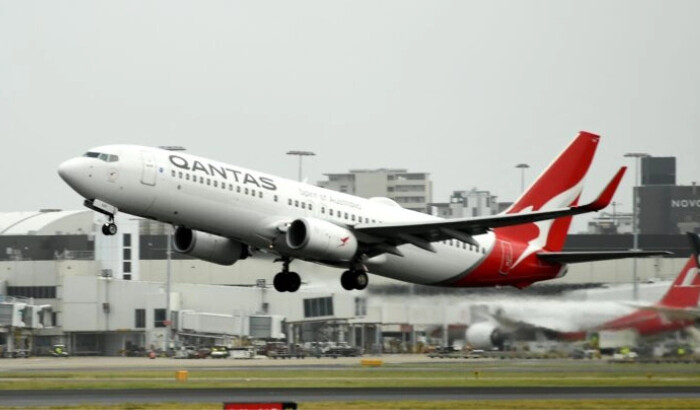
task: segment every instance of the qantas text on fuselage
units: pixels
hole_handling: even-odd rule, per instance
[[[301,276],[290,268],[293,260],[299,259],[344,269],[339,281],[345,289],[364,289],[368,283],[367,272],[419,284],[465,287],[507,285],[521,288],[536,282],[564,275],[567,263],[659,254],[663,252],[561,252],[572,215],[600,210],[609,203],[624,173],[622,167],[598,197],[588,204],[578,205],[585,177],[599,142],[598,135],[581,132],[509,209],[500,215],[448,220],[404,209],[387,198],[361,198],[183,153],[134,145],[114,145],[95,148],[60,165],[58,174],[85,199],[85,205],[108,216],[102,232],[110,236],[117,233],[113,215],[120,212],[158,220],[174,226],[173,244],[175,250],[210,262],[229,265],[263,250],[278,255],[283,267],[273,280],[277,291],[295,291],[301,286]]]
[[[191,171],[196,175],[204,174],[208,177],[219,177],[228,180],[230,176],[237,183],[241,183],[245,185],[251,185],[273,191],[277,189],[274,181],[270,178],[262,176],[256,176],[247,172],[238,170],[222,165],[216,165],[212,163],[206,163],[206,165],[197,160],[193,160],[191,164],[187,159],[176,155],[169,155],[168,158],[171,164],[179,169],[187,171]]]

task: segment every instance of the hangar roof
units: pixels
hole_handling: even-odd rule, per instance
[[[89,210],[76,210],[72,211],[52,210],[39,210],[41,211],[21,212],[10,212],[0,213],[0,235],[86,235],[92,233],[93,228],[93,213]]]

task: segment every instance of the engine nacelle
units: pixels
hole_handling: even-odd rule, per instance
[[[245,259],[248,254],[246,246],[239,242],[223,237],[202,232],[183,227],[177,227],[173,237],[173,247],[176,252],[186,254],[193,257],[210,262],[222,265],[231,265],[240,259]]]
[[[505,340],[504,336],[496,324],[487,321],[475,323],[469,326],[466,332],[467,343],[470,344],[473,348],[480,349],[484,349],[503,348],[503,344]]]
[[[321,261],[325,261],[342,262],[351,260],[356,254],[358,247],[358,243],[354,234],[347,229],[329,222],[320,219],[312,218],[301,218],[292,222],[286,233],[286,243],[288,247],[297,252],[304,257]]]

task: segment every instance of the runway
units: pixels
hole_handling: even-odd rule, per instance
[[[5,360],[0,360],[0,378],[3,372],[41,372],[64,371],[68,370],[81,372],[86,371],[120,371],[169,370],[229,370],[260,369],[296,370],[305,369],[346,369],[353,366],[357,366],[363,357],[316,358],[273,360],[263,356],[255,359],[216,359],[180,360],[168,358],[151,359],[144,357],[73,357],[65,358],[39,357]],[[384,355],[379,357],[388,365],[414,365],[419,368],[427,364],[465,363],[465,359],[444,359],[440,361],[432,360],[423,355],[407,355]]]
[[[463,400],[554,399],[651,399],[676,398],[700,398],[700,387],[563,387],[559,388],[545,387],[477,387],[437,388],[325,388],[195,389],[79,390],[58,390],[46,391],[22,390],[0,391],[0,402],[2,406],[54,406],[87,403],[104,404],[185,402],[189,403],[206,402],[266,401],[294,401],[299,403],[317,401],[398,401],[408,400],[431,401]]]
[[[216,359],[186,360],[178,360],[166,358],[160,358],[153,360],[143,357],[73,357],[67,358],[37,357],[18,359],[0,360],[0,379],[6,371],[23,373],[72,371],[77,372],[104,371],[151,371],[184,370],[194,371],[239,370],[261,370],[282,371],[313,370],[318,369],[343,371],[358,366],[361,360],[368,357],[323,358],[319,359],[313,358],[281,360],[272,360],[265,357],[251,360]],[[464,372],[464,366],[474,366],[474,368],[488,368],[494,371],[525,372],[538,372],[547,373],[559,371],[565,365],[570,371],[621,372],[636,372],[637,370],[620,366],[612,366],[603,360],[591,361],[576,361],[568,359],[531,360],[519,359],[502,360],[494,359],[431,359],[423,355],[388,354],[375,357],[382,360],[387,367],[378,368],[373,371],[390,370],[399,366],[403,369],[410,369],[416,371],[433,371],[437,365],[443,371]],[[673,370],[677,372],[688,373],[696,373],[697,369],[692,365]],[[656,368],[661,369],[667,365],[661,364]]]
[[[700,399],[700,386],[653,386],[637,387],[605,386],[607,378],[601,379],[601,386],[587,387],[541,387],[536,384],[525,387],[503,386],[503,374],[515,381],[533,377],[547,380],[558,375],[597,374],[607,375],[613,372],[621,377],[635,379],[643,370],[658,380],[665,374],[683,380],[694,378],[698,371],[694,365],[655,365],[643,368],[626,365],[611,365],[604,361],[548,360],[544,361],[510,360],[432,360],[420,355],[386,355],[382,357],[386,365],[378,368],[361,369],[360,358],[283,360],[187,360],[105,357],[59,359],[55,358],[40,358],[0,360],[0,380],[16,381],[24,378],[41,383],[49,382],[60,386],[53,390],[33,390],[26,385],[19,390],[0,390],[0,406],[30,407],[90,404],[159,403],[217,403],[241,401],[293,401],[299,403],[325,401],[414,401],[560,399],[652,399],[685,398]],[[465,377],[472,377],[475,368],[485,372],[499,385],[492,387],[477,386],[455,387],[422,387],[423,382],[435,384],[435,380],[443,380],[447,383]],[[325,378],[352,383],[363,379],[366,385],[381,385],[394,377],[400,377],[415,387],[312,387],[325,385]],[[186,387],[160,388],[163,383],[173,382],[175,370],[190,370],[193,384]],[[162,383],[156,388],[141,388],[125,389],[119,384],[132,381]],[[294,387],[281,387],[280,380],[293,380],[300,373],[310,384]],[[240,383],[244,377],[254,378],[250,387],[221,387],[221,380]],[[116,389],[95,388],[83,389],[80,381],[87,384],[107,382]],[[84,375],[84,379],[71,377],[63,379],[51,376],[62,372]],[[139,372],[163,371],[162,375],[139,378]],[[89,377],[104,372],[115,377]],[[431,379],[432,372],[441,372],[440,377]],[[270,383],[272,388],[259,383],[263,379]],[[407,376],[396,376],[402,372],[409,372]],[[136,372],[132,376],[120,372]],[[322,374],[314,376],[314,370]],[[202,377],[200,372],[209,372]]]

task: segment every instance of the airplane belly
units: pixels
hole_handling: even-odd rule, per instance
[[[490,232],[483,235],[479,235],[474,238],[480,245],[479,250],[458,246],[446,245],[442,243],[435,243],[436,253],[430,252],[408,244],[397,247],[403,253],[404,257],[387,254],[368,260],[367,265],[370,272],[395,279],[416,283],[430,285],[449,283],[457,277],[461,277],[468,273],[472,268],[480,263],[491,251],[495,243],[495,236]]]
[[[183,225],[227,237],[238,237],[253,228],[252,221],[257,219],[256,214],[250,210],[236,206],[230,199],[221,200],[203,196],[182,194],[182,200],[163,205],[169,207],[173,223]]]
[[[468,269],[478,258],[466,254],[460,255],[460,252],[448,249],[433,253],[408,245],[403,245],[398,248],[404,255],[403,257],[392,255],[385,255],[385,257],[370,259],[367,264],[370,272],[383,276],[399,280],[422,284],[432,284],[445,281],[458,275]]]

